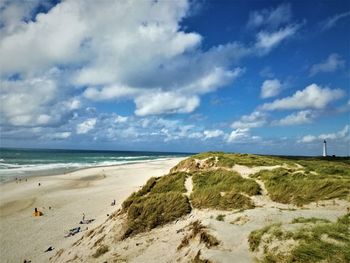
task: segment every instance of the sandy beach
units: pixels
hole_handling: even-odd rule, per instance
[[[183,158],[172,158],[172,159],[152,161],[118,166],[99,167],[81,170],[67,174],[51,176],[29,177],[27,181],[23,179],[21,183],[11,182],[0,185],[0,196],[1,262],[22,262],[26,259],[35,262],[48,262],[50,257],[54,255],[58,250],[71,244],[81,237],[84,232],[97,226],[107,219],[107,215],[117,210],[125,198],[138,189],[152,176],[160,176],[166,173]],[[64,237],[68,230],[80,226],[83,231],[71,237]],[[85,213],[85,219],[95,219],[91,224],[85,225],[78,224]],[[32,214],[36,206],[44,215],[40,217],[33,217]],[[43,252],[51,245],[55,250],[48,252]],[[112,200],[116,200],[116,206],[111,206]]]

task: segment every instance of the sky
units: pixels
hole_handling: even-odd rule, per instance
[[[349,67],[350,51],[350,1],[313,1],[181,0],[136,0],[132,1],[88,0],[47,1],[33,0],[0,0],[0,118],[1,147],[119,150],[175,151],[182,152],[220,151],[286,155],[321,155],[323,139],[327,140],[329,154],[350,155],[349,121],[350,103],[350,71]]]

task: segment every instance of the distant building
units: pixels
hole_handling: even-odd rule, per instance
[[[326,140],[324,140],[323,145],[323,157],[327,157],[327,144]]]

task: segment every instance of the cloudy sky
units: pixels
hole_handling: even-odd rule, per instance
[[[1,147],[65,148],[88,149],[172,151],[193,152],[212,150],[275,154],[321,155],[322,139],[328,140],[330,154],[349,155],[349,90],[350,84],[349,55],[350,1],[249,1],[245,0],[225,1],[202,0],[198,1],[178,0],[157,1],[137,0],[132,1],[90,0],[43,1],[37,0],[0,0],[0,83]]]

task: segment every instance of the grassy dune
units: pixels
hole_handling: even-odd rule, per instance
[[[253,180],[243,178],[236,172],[219,169],[218,170],[199,172],[193,173],[193,178],[194,190],[191,196],[193,206],[197,208],[209,208],[225,210],[230,210],[240,208],[253,208],[254,206],[249,197],[242,194],[251,195],[255,195],[260,193],[260,186]]]
[[[262,179],[272,200],[281,203],[289,203],[299,205],[307,204],[307,203],[337,198],[348,199],[350,192],[350,177],[346,169],[338,170],[338,173],[313,173],[304,170],[296,171],[280,168],[272,170],[263,170],[252,176],[252,177]],[[330,164],[327,169],[333,168]]]
[[[250,250],[257,252],[260,248],[264,250],[263,256],[258,262],[271,263],[276,262],[289,263],[293,262],[308,263],[314,262],[335,263],[343,263],[350,262],[350,213],[336,220],[338,222],[332,222],[322,219],[312,218],[308,219],[302,218],[296,218],[291,222],[292,230],[288,230],[279,224],[270,225],[258,230],[253,231],[249,237]],[[274,244],[272,247],[268,244]],[[286,249],[286,244],[289,244]]]
[[[126,199],[122,205],[123,212],[127,214],[125,237],[139,233],[167,223],[179,218],[191,212],[191,206],[198,209],[208,208],[220,210],[249,209],[255,207],[250,196],[261,194],[261,188],[255,180],[260,179],[264,184],[271,199],[277,202],[289,204],[303,205],[311,202],[336,198],[349,199],[350,189],[350,164],[348,158],[310,158],[254,155],[250,154],[227,154],[219,152],[209,152],[195,155],[181,162],[170,170],[169,174],[159,178],[151,178],[139,191],[134,193]],[[251,179],[244,178],[239,174],[231,169],[235,164],[249,167],[264,166],[282,166],[272,170],[263,170],[253,175]],[[191,178],[193,182],[193,191],[189,198],[184,194],[186,190],[185,185],[186,178]]]
[[[191,209],[188,198],[181,193],[186,191],[184,184],[187,174],[182,172],[178,173],[169,174],[160,178],[150,178],[145,185],[139,191],[134,193],[127,199],[123,202],[122,207],[123,211],[127,213],[126,229],[124,235],[125,238],[138,233],[143,232],[172,221],[186,214],[190,213]]]

